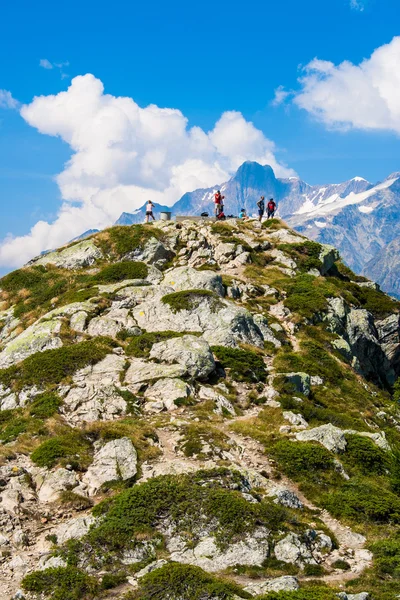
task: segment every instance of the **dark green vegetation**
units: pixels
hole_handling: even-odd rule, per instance
[[[52,392],[44,392],[44,393],[37,395],[34,399],[29,408],[29,411],[32,416],[43,419],[46,419],[54,415],[58,410],[62,403],[61,399],[56,393]]]
[[[45,441],[35,449],[31,456],[32,461],[38,466],[51,468],[58,463],[63,465],[70,464],[76,468],[82,468],[90,464],[91,448],[91,444],[83,435],[79,430],[72,430],[62,435],[51,438]]]
[[[194,600],[232,600],[235,595],[241,598],[251,598],[251,595],[245,592],[238,586],[233,583],[227,582],[205,572],[200,568],[193,566],[174,563],[170,563],[150,573],[141,579],[139,590],[131,596],[132,600],[165,600],[167,592],[169,600],[187,599]]]
[[[163,332],[146,332],[140,335],[130,337],[129,342],[125,350],[127,355],[137,357],[148,357],[153,344],[172,338],[180,337],[185,334],[171,331],[167,331]]]
[[[107,338],[98,338],[55,349],[48,350],[30,356],[21,362],[5,369],[0,369],[0,383],[7,387],[13,387],[20,389],[25,386],[38,386],[58,384],[65,378],[74,374],[77,370],[89,365],[95,364],[103,359],[110,352],[115,344]]]
[[[169,306],[172,312],[178,312],[182,310],[191,310],[197,307],[201,302],[205,298],[213,302],[213,306],[216,308],[219,302],[218,296],[214,293],[208,290],[198,289],[194,289],[192,290],[188,290],[170,293],[162,297],[161,301]]]
[[[203,448],[206,443],[212,449],[212,453],[216,449],[217,454],[219,450],[229,450],[230,446],[229,446],[227,436],[217,429],[210,426],[209,424],[194,423],[186,426],[183,430],[183,439],[181,443],[181,447],[184,453],[187,457],[207,458],[207,454],[204,455]]]
[[[75,567],[70,566],[66,567],[51,568],[43,571],[36,571],[25,576],[22,582],[22,586],[24,590],[40,594],[51,595],[52,600],[91,600],[95,598],[99,591],[99,585],[95,578],[90,576],[83,571]]]
[[[312,320],[319,318],[320,313],[327,308],[327,298],[338,295],[338,291],[334,284],[328,279],[320,278],[305,274],[301,274],[289,281],[286,286],[287,298],[284,305],[290,310],[304,318]]]
[[[317,586],[315,587],[311,587],[307,589],[301,589],[297,591],[293,592],[274,592],[270,593],[266,596],[259,597],[259,600],[337,600],[337,593],[328,587],[323,587]]]
[[[104,266],[94,277],[94,281],[97,283],[112,283],[125,280],[136,279],[145,279],[148,274],[148,268],[146,264],[142,262],[124,261]]]
[[[142,250],[147,242],[152,238],[162,239],[162,231],[153,226],[152,227],[137,224],[130,226],[115,226],[106,230],[96,237],[96,240],[103,252],[113,258],[121,258],[125,255],[136,250]]]
[[[193,474],[177,476],[159,476],[127,490],[110,500],[97,505],[93,510],[94,515],[102,515],[105,519],[88,534],[88,539],[92,546],[104,550],[121,550],[135,545],[135,537],[141,534],[156,534],[156,528],[161,518],[169,521],[175,530],[195,541],[199,515],[202,514],[202,524],[218,522],[218,527],[213,531],[218,543],[223,545],[252,532],[260,524],[274,531],[283,526],[286,516],[285,510],[268,500],[255,504],[247,502],[239,492],[228,488],[239,487],[242,476],[225,468],[208,471],[199,471]]]
[[[320,270],[322,266],[322,262],[319,258],[323,247],[317,242],[307,240],[301,243],[287,244],[279,244],[277,248],[293,259],[296,263],[299,270],[304,273],[312,269]]]
[[[244,350],[235,348],[231,348],[223,346],[212,346],[212,350],[217,359],[221,364],[224,369],[229,369],[229,375],[233,380],[247,382],[262,382],[266,380],[267,374],[264,361],[262,356],[251,350]]]

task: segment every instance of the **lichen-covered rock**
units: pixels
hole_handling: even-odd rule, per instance
[[[282,576],[277,578],[269,579],[263,581],[259,581],[249,584],[243,589],[254,596],[257,596],[267,594],[270,592],[291,591],[295,591],[299,589],[299,584],[297,578],[292,576]]]
[[[46,320],[34,323],[19,335],[8,343],[4,349],[0,354],[0,368],[6,368],[23,360],[29,356],[38,352],[42,352],[46,350],[58,348],[62,346],[62,339],[57,335],[60,331],[61,327],[61,320]]]
[[[332,550],[333,546],[331,538],[322,532],[317,532],[311,529],[305,532],[301,538],[296,533],[289,533],[283,539],[276,543],[274,549],[275,557],[280,561],[291,564],[296,564],[303,567],[306,564],[317,564],[321,562],[324,555]]]
[[[292,425],[300,429],[305,429],[309,426],[307,422],[301,414],[296,414],[291,411],[284,411],[283,414],[284,419],[286,419]]]
[[[225,396],[221,394],[216,390],[212,388],[204,386],[201,386],[198,391],[198,396],[200,400],[212,400],[216,405],[215,412],[221,415],[225,414],[229,414],[235,416],[236,412],[232,404]]]
[[[150,353],[150,358],[156,359],[169,364],[177,363],[183,366],[186,373],[192,377],[198,379],[204,379],[215,370],[215,361],[209,345],[207,341],[201,338],[191,335],[186,335],[178,338],[173,338],[154,344]]]
[[[322,264],[321,270],[321,274],[324,275],[332,268],[334,264],[339,258],[339,253],[335,247],[328,245],[322,245],[320,254],[319,255],[319,259]]]
[[[226,550],[221,550],[217,545],[214,537],[209,536],[205,536],[192,548],[187,547],[186,543],[178,536],[167,539],[167,548],[170,553],[170,559],[177,562],[188,564],[196,565],[209,572],[216,572],[237,565],[261,566],[268,555],[269,549],[269,532],[260,526],[251,536],[248,536],[243,540],[230,544]]]
[[[124,256],[123,260],[141,261],[150,264],[154,265],[158,268],[162,268],[169,260],[174,257],[174,252],[155,237],[151,237],[145,244],[143,248],[138,248]]]
[[[137,453],[130,439],[125,437],[108,442],[96,453],[92,463],[85,474],[82,479],[83,483],[87,485],[89,495],[95,495],[105,482],[130,479],[136,475],[137,471]]]
[[[127,407],[126,400],[117,392],[120,385],[120,374],[123,370],[126,361],[125,357],[114,354],[109,354],[101,361],[95,365],[86,367],[78,371],[73,378],[73,385],[66,395],[61,409],[69,421],[75,424],[86,421],[90,422],[103,419],[112,420],[126,413]]]
[[[175,291],[179,291],[197,289],[202,289],[214,292],[220,296],[224,296],[224,289],[221,276],[213,271],[197,271],[196,269],[189,267],[181,267],[170,270],[165,276],[162,283],[166,286],[172,287]]]
[[[103,257],[101,250],[96,246],[93,240],[88,239],[76,243],[66,248],[56,251],[47,253],[43,256],[38,257],[30,261],[27,265],[42,265],[53,264],[56,266],[61,268],[72,269],[93,265],[95,262]]]
[[[67,490],[71,490],[77,486],[79,482],[74,472],[63,468],[60,468],[53,472],[45,472],[41,471],[34,477],[37,488],[37,493],[39,501],[44,503],[56,501],[60,492]]]
[[[56,536],[58,545],[62,545],[67,541],[71,539],[81,539],[88,532],[90,528],[97,520],[91,515],[85,515],[70,520],[57,526],[57,527],[50,532]]]
[[[306,430],[296,433],[296,439],[299,441],[317,441],[330,451],[337,452],[345,451],[346,445],[345,432],[329,423],[312,429]]]
[[[130,314],[128,308],[113,308],[100,316],[93,318],[89,323],[87,331],[90,336],[101,336],[116,337],[117,333],[123,329],[129,331],[136,327],[136,323]]]
[[[169,411],[172,411],[178,409],[179,401],[186,400],[193,394],[193,389],[188,383],[180,379],[174,378],[164,378],[157,381],[144,392],[144,396],[147,401],[156,402],[161,402],[164,408]],[[144,408],[146,410],[147,403]]]
[[[163,365],[146,361],[139,359],[131,359],[129,368],[126,373],[125,378],[126,385],[136,390],[140,389],[141,384],[164,378],[180,378],[186,374],[186,368],[179,364]]]

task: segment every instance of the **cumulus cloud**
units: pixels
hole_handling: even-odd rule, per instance
[[[11,93],[7,90],[0,89],[0,108],[5,109],[17,109],[19,106],[19,102],[15,99],[13,97]]]
[[[44,249],[56,247],[90,228],[101,228],[113,223],[123,211],[131,211],[139,207],[149,198],[156,202],[171,205],[187,191],[219,184],[228,179],[245,159],[271,165],[279,176],[289,176],[295,173],[276,161],[274,143],[238,112],[232,111],[223,114],[211,131],[207,132],[198,127],[189,127],[187,118],[179,110],[152,105],[142,108],[130,97],[117,97],[104,93],[102,82],[90,74],[73,78],[68,90],[55,95],[37,97],[29,104],[21,107],[21,115],[27,123],[43,134],[60,137],[71,147],[72,155],[64,169],[56,178],[63,201],[58,215],[54,223],[38,222],[26,236],[5,239],[0,246],[0,265],[18,266]]]
[[[284,86],[279,86],[275,91],[274,99],[273,99],[271,104],[274,106],[278,106],[284,103],[292,94],[292,92],[285,90]]]
[[[338,65],[324,60],[314,59],[304,69],[305,75],[300,78],[301,90],[295,95],[294,102],[330,127],[338,127],[343,129],[390,130],[400,134],[400,71],[398,67],[400,60],[400,37],[396,37],[388,44],[380,47],[374,51],[370,58],[363,60],[358,66],[346,60]]]

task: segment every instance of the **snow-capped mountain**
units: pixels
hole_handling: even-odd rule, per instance
[[[252,162],[245,162],[231,179],[221,185],[186,193],[171,208],[156,204],[155,213],[164,210],[171,210],[173,215],[199,215],[203,212],[214,213],[213,195],[218,188],[225,197],[225,215],[237,215],[243,207],[249,215],[257,213],[256,203],[262,194],[267,200],[273,196],[278,206],[278,215],[285,219],[294,228],[315,240],[336,246],[340,251],[345,261],[358,273],[362,272],[379,282],[385,290],[391,293],[400,294],[399,289],[394,285],[389,272],[384,277],[377,269],[375,259],[393,240],[400,237],[400,172],[391,174],[384,181],[374,184],[360,177],[338,184],[310,185],[296,177],[282,179],[275,177],[272,167]],[[131,214],[123,213],[116,224],[130,224],[143,222],[145,213],[144,206]],[[385,258],[390,272],[390,254]]]

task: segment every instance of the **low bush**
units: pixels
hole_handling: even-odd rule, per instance
[[[306,564],[304,567],[304,575],[308,577],[320,577],[327,573],[326,572],[322,565],[316,564]]]
[[[88,454],[91,450],[91,445],[84,437],[81,432],[72,430],[62,435],[48,439],[35,449],[31,455],[31,460],[40,467],[46,467],[50,468],[60,462],[64,465],[68,463],[81,468],[87,464],[88,460]]]
[[[184,599],[197,600],[231,600],[236,597],[245,598],[251,598],[250,594],[243,591],[240,587],[233,583],[221,580],[214,576],[205,572],[200,568],[195,566],[176,563],[170,563],[162,567],[153,571],[146,575],[140,580],[139,591],[136,597],[139,600],[164,600],[168,598],[172,600]]]
[[[93,515],[103,517],[102,521],[88,533],[88,540],[95,547],[100,547],[102,553],[106,548],[118,550],[135,545],[135,537],[139,534],[155,534],[160,519],[167,520],[175,530],[183,535],[188,535],[192,541],[195,537],[200,515],[204,526],[212,523],[214,534],[218,543],[224,545],[235,539],[251,534],[257,526],[262,525],[274,530],[282,526],[286,516],[286,511],[269,500],[254,504],[247,502],[240,493],[231,488],[240,486],[242,476],[226,469],[216,469],[209,471],[199,471],[193,474],[175,476],[169,475],[156,477],[122,492],[112,499],[102,502],[93,509]]]
[[[345,372],[340,364],[319,341],[313,341],[308,339],[300,343],[300,352],[293,352],[290,348],[284,347],[278,353],[274,360],[274,366],[278,372],[304,372],[313,375],[317,375],[336,386],[340,384],[344,377]]]
[[[22,582],[22,586],[25,591],[51,596],[52,600],[90,600],[94,599],[97,595],[99,591],[99,585],[95,578],[75,567],[69,566],[65,567],[50,568],[42,571],[36,571],[25,576]]]
[[[103,251],[107,253],[111,251],[115,255],[121,257],[135,250],[141,250],[149,239],[153,238],[160,239],[162,236],[162,231],[153,226],[149,227],[141,224],[136,224],[131,226],[115,226],[104,231],[102,235],[98,236],[98,242]]]
[[[337,600],[337,592],[328,587],[311,587],[307,589],[301,589],[297,591],[289,592],[274,592],[270,593],[266,596],[260,596],[258,600]]]
[[[112,589],[126,582],[127,580],[126,574],[122,573],[107,573],[103,575],[101,583],[101,588],[104,590]]]
[[[338,518],[348,518],[358,522],[393,523],[399,524],[400,520],[400,498],[391,492],[386,490],[381,486],[361,480],[354,479],[345,483],[340,489],[322,497],[321,504],[334,516]]]
[[[338,295],[338,291],[335,285],[325,278],[312,276],[307,274],[302,274],[291,280],[286,284],[287,297],[284,303],[289,310],[298,314],[302,317],[311,320],[315,317],[316,313],[320,313],[326,310],[327,306],[327,298]]]
[[[295,442],[283,439],[273,445],[270,451],[282,469],[287,475],[296,479],[305,475],[309,475],[311,477],[313,473],[320,473],[326,471],[334,471],[334,461],[332,455],[326,448],[315,443],[305,442]]]
[[[70,490],[65,490],[60,493],[59,498],[59,502],[67,509],[72,509],[77,511],[86,510],[92,507],[93,503],[91,499],[85,496],[82,496]]]
[[[303,241],[305,242],[292,244],[279,244],[277,248],[294,259],[300,272],[305,273],[312,269],[320,270],[322,266],[322,262],[318,259],[321,253],[322,247],[319,243],[308,240]]]
[[[124,261],[108,265],[102,268],[97,274],[93,276],[93,282],[100,283],[113,283],[129,279],[145,279],[148,274],[148,268],[146,264],[142,262]]]
[[[335,569],[345,571],[347,571],[351,569],[351,565],[346,561],[342,559],[337,559],[337,560],[333,562],[331,566]]]
[[[28,431],[30,423],[28,419],[22,416],[18,411],[10,410],[0,411],[0,442],[4,444],[10,443],[17,439],[19,435]]]
[[[400,536],[398,533],[387,539],[381,540],[376,542],[370,546],[370,550],[373,552],[375,560],[374,565],[375,570],[379,577],[383,577],[384,578],[388,576],[398,579],[400,579]]]
[[[209,290],[196,289],[170,293],[162,297],[161,301],[165,304],[169,306],[174,313],[184,310],[190,310],[198,306],[204,297],[214,301],[212,307],[216,308],[219,301],[215,293]]]
[[[229,369],[231,378],[236,381],[251,382],[262,382],[266,381],[267,373],[264,361],[260,355],[253,351],[227,347],[218,345],[211,348],[214,354],[224,369]]]
[[[47,419],[57,412],[62,403],[61,399],[56,393],[50,392],[44,392],[44,393],[37,395],[34,399],[29,408],[29,412],[32,416],[43,419]]]
[[[356,469],[364,475],[368,475],[373,474],[382,475],[387,472],[390,467],[390,459],[388,453],[381,449],[371,440],[365,437],[347,434],[346,437],[347,442],[346,451],[342,456],[343,464],[351,469]]]
[[[112,350],[113,342],[106,338],[99,337],[94,339],[55,349],[46,350],[30,356],[20,363],[4,369],[0,369],[0,383],[7,387],[14,385],[18,390],[26,386],[53,384],[58,384],[66,377],[72,375],[78,370],[88,365],[92,365],[102,360]]]

